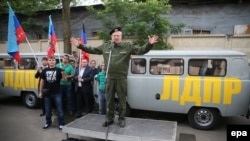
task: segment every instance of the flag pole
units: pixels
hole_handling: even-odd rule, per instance
[[[62,67],[61,61],[59,48],[56,42],[56,50],[58,50],[58,55],[60,67],[62,68]]]
[[[27,37],[26,36],[26,40],[33,54],[33,55],[38,67],[40,67],[40,66],[37,59],[35,55],[35,53],[30,44],[30,42],[29,42]]]
[[[80,56],[79,60],[79,64],[78,69],[79,67],[79,74],[80,72],[80,67],[82,60],[82,50],[80,50],[79,53],[80,53],[79,58]]]

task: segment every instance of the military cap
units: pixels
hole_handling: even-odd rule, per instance
[[[110,31],[110,35],[111,35],[115,32],[118,31],[122,31],[122,28],[121,27],[117,27],[115,28]]]

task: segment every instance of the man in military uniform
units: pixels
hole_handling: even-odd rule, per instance
[[[104,59],[104,63],[108,65],[105,67],[109,70],[105,71],[108,72],[106,86],[107,90],[107,120],[103,124],[104,127],[114,123],[114,99],[116,92],[119,100],[119,117],[118,119],[120,127],[125,127],[126,102],[127,88],[127,78],[130,56],[133,55],[142,55],[148,52],[158,40],[158,35],[151,36],[153,37],[148,36],[148,43],[141,47],[137,47],[128,42],[122,42],[122,31],[120,27],[112,29],[110,33],[112,41],[111,42],[107,42],[97,47],[88,47],[84,45],[77,39],[72,37],[71,40],[72,45],[77,46],[77,48],[89,53],[94,54],[102,54]]]

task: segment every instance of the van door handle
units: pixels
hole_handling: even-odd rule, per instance
[[[160,94],[158,92],[156,95],[155,93],[155,98],[156,100],[160,100]]]

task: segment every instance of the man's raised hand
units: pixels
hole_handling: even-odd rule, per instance
[[[158,36],[156,35],[151,36],[153,37],[148,36],[148,42],[153,45],[154,44],[157,42],[158,42]]]
[[[71,37],[70,41],[72,45],[77,46],[81,45],[80,44],[80,43],[79,39],[72,37]]]

